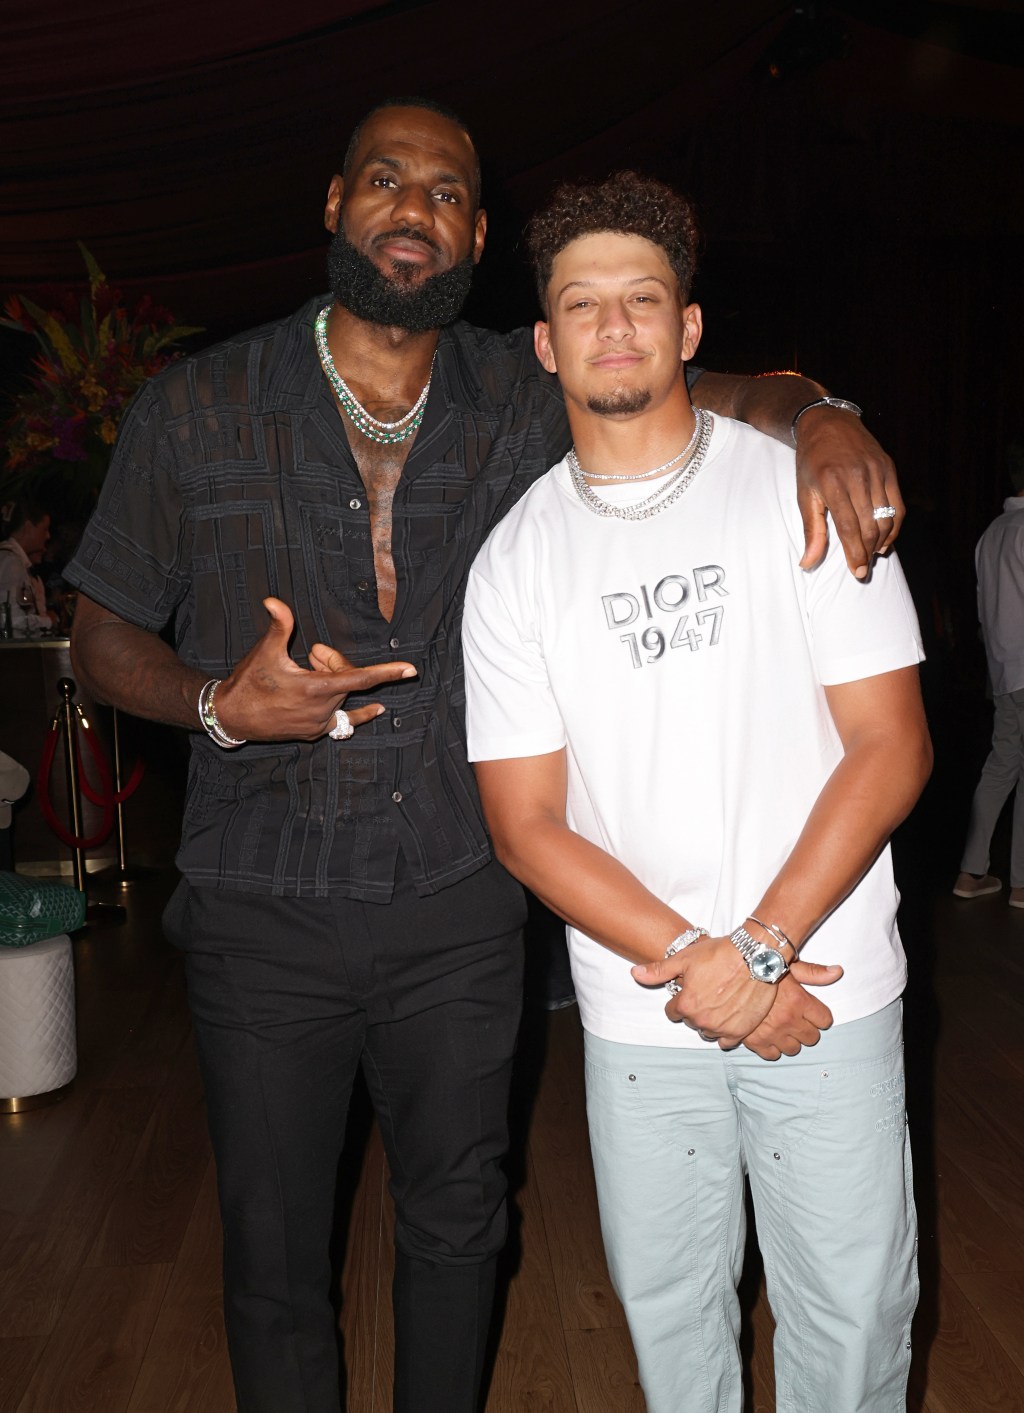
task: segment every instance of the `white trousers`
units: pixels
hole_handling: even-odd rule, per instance
[[[737,1286],[745,1242],[744,1171],[749,1175],[771,1307],[776,1320],[775,1359],[778,1413],[897,1413],[904,1408],[910,1360],[910,1326],[917,1300],[916,1227],[904,1098],[901,1001],[873,1016],[825,1031],[817,1045],[771,1063],[745,1050],[686,1050],[619,1044],[586,1035],[587,1104],[602,1226],[611,1277],[626,1311],[649,1413],[735,1413],[742,1405]]]

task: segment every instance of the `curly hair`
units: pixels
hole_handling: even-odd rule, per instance
[[[547,312],[547,290],[556,256],[571,242],[585,235],[609,232],[642,236],[663,250],[678,281],[681,301],[687,302],[695,270],[699,230],[694,209],[689,200],[663,182],[628,170],[617,171],[600,182],[559,184],[545,204],[537,210],[527,225],[525,239],[542,308]]]

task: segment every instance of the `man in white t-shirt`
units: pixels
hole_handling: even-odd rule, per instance
[[[497,853],[508,868],[566,920],[586,1045],[589,1122],[607,1255],[633,1338],[649,1413],[721,1413],[741,1407],[737,1287],[744,1242],[743,1172],[749,1173],[776,1328],[777,1407],[787,1413],[897,1408],[904,1399],[916,1289],[916,1236],[903,1096],[901,1001],[905,970],[887,837],[916,801],[932,759],[916,675],[921,649],[914,608],[895,558],[879,561],[868,584],[853,581],[835,544],[818,568],[805,573],[791,452],[741,424],[691,409],[683,369],[700,339],[700,308],[688,302],[696,233],[690,204],[662,184],[622,172],[599,186],[561,188],[530,225],[529,242],[547,318],[536,329],[537,356],[562,381],[575,447],[499,524],[474,564],[464,612],[469,746]]]

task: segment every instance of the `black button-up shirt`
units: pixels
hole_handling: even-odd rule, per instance
[[[297,621],[291,656],[304,666],[313,641],[331,643],[358,665],[401,658],[417,665],[418,679],[372,690],[387,710],[345,742],[252,743],[224,752],[199,730],[193,738],[179,866],[192,883],[287,895],[340,895],[380,902],[390,898],[399,849],[420,892],[434,892],[478,869],[491,855],[464,739],[464,683],[459,631],[466,573],[483,539],[529,484],[567,451],[568,433],[558,387],[537,364],[528,330],[502,336],[459,322],[441,333],[425,415],[394,496],[392,540],[398,595],[390,624],[379,613],[367,499],[330,387],[319,365],[312,332],[320,298],[290,318],[241,336],[172,366],[145,386],[126,415],[101,499],[66,577],[94,600],[135,625],[158,631],[172,618],[179,656],[210,678],[226,676],[266,629],[262,598],[274,594],[290,605]]]
[[[391,535],[398,594],[391,623],[379,613],[367,499],[334,398],[317,358],[312,326],[324,296],[285,320],[240,336],[174,365],[144,386],[125,417],[100,501],[66,577],[93,600],[130,622],[155,632],[173,618],[177,652],[208,678],[224,678],[266,630],[262,599],[272,594],[291,606],[297,623],[291,654],[303,666],[314,641],[329,642],[358,665],[401,659],[416,664],[418,679],[372,689],[386,712],[343,742],[248,743],[236,751],[221,750],[198,727],[192,745],[179,866],[193,884],[294,896],[339,895],[383,903],[391,897],[399,850],[420,893],[432,893],[476,871],[491,855],[465,742],[461,618],[467,570],[488,533],[531,483],[564,455],[570,440],[559,389],[535,359],[528,329],[501,336],[460,322],[441,332],[425,415],[393,498]]]

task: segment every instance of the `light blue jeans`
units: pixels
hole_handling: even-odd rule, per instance
[[[626,1312],[649,1413],[735,1413],[742,1405],[737,1286],[745,1244],[744,1171],[749,1176],[775,1329],[777,1413],[897,1413],[905,1408],[912,1318],[917,1301],[916,1224],[905,1113],[901,1001],[872,1016],[824,1032],[818,1045],[771,1063],[745,1050],[686,1050],[619,1044],[585,1035],[588,1117],[605,1247],[612,1279]]]

